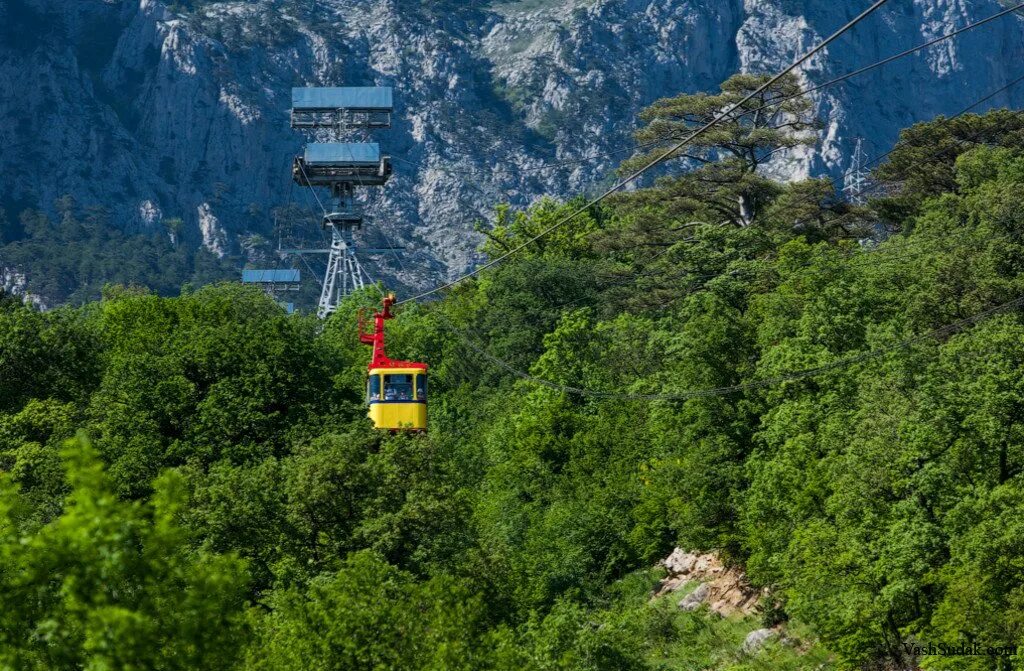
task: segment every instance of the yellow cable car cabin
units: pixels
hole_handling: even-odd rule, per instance
[[[392,360],[385,355],[384,344],[384,322],[394,316],[390,311],[395,299],[393,294],[384,298],[382,310],[374,314],[374,333],[365,333],[360,319],[360,340],[373,347],[373,354],[368,369],[367,393],[368,413],[376,428],[395,431],[408,430],[425,432],[427,427],[427,365],[422,363]]]

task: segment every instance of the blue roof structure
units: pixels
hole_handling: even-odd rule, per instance
[[[306,87],[292,89],[292,109],[299,111],[332,110],[344,109],[356,111],[391,112],[393,108],[392,87]]]
[[[300,282],[300,271],[297,269],[281,269],[277,270],[271,269],[262,270],[242,270],[242,283],[264,284],[279,283],[296,283]]]
[[[306,146],[305,153],[305,163],[312,165],[371,165],[375,166],[380,162],[381,156],[379,145],[375,143],[311,143]]]

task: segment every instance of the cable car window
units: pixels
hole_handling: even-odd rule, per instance
[[[368,401],[377,401],[381,400],[381,381],[379,375],[370,375],[368,381]]]
[[[417,400],[426,400],[427,396],[427,378],[426,374],[418,374],[416,377],[416,396]]]
[[[384,376],[384,400],[389,401],[411,401],[413,398],[413,375],[407,374],[391,374]]]

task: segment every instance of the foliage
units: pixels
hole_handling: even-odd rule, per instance
[[[70,489],[61,516],[41,527],[32,523],[17,489],[6,476],[0,484],[0,575],[5,606],[0,615],[0,666],[13,669],[130,668],[165,669],[225,669],[234,663],[247,636],[245,589],[247,578],[244,563],[232,556],[196,552],[189,546],[189,531],[178,523],[185,502],[182,477],[170,472],[157,480],[153,498],[148,504],[118,501],[103,472],[97,454],[83,437],[68,442],[64,452]]]
[[[647,123],[635,136],[644,151],[624,162],[619,171],[628,175],[655,161],[684,161],[697,166],[695,170],[664,181],[659,189],[642,194],[642,202],[670,202],[674,210],[686,212],[690,218],[708,222],[722,219],[735,226],[750,226],[764,205],[778,193],[778,185],[758,171],[777,152],[814,144],[814,131],[819,125],[812,112],[813,103],[801,90],[801,85],[795,76],[784,77],[762,91],[756,92],[770,81],[769,77],[738,73],[723,83],[719,94],[685,94],[657,101],[642,112],[641,119]],[[681,141],[699,131],[705,131],[683,147],[676,148]],[[710,126],[723,112],[735,109],[728,118]]]
[[[271,604],[273,612],[261,620],[260,642],[252,648],[246,668],[280,671],[331,668],[358,670],[389,669],[435,669],[442,671],[521,668],[511,664],[508,629],[487,630],[485,605],[467,586],[449,578],[435,578],[419,583],[371,552],[353,553],[338,572],[314,579],[303,594],[293,589],[276,594]]]
[[[108,211],[101,207],[80,208],[70,196],[64,196],[55,204],[61,219],[55,222],[43,212],[29,209],[21,212],[16,225],[0,210],[0,257],[6,270],[26,276],[27,290],[50,304],[81,303],[99,298],[104,285],[114,283],[129,286],[145,286],[163,295],[177,295],[184,283],[203,284],[226,279],[237,272],[224,260],[219,259],[206,250],[172,242],[166,233],[128,235],[112,225]],[[165,221],[167,231],[175,236],[180,228],[180,218]]]
[[[968,114],[955,118],[918,123],[902,132],[898,143],[886,162],[876,168],[874,177],[879,181],[895,187],[895,193],[888,194],[875,205],[882,213],[898,221],[906,221],[916,214],[927,199],[958,189],[957,158],[977,147],[993,146],[1006,147],[1016,151],[1024,149],[1024,113],[1013,110],[996,110],[982,115]]]
[[[170,298],[138,289],[107,287],[100,301],[41,313],[12,300],[0,300],[0,594],[0,666],[12,668],[465,669],[571,670],[877,668],[1008,669],[1020,664],[1015,656],[908,658],[907,645],[972,641],[986,647],[1018,645],[1024,633],[1022,514],[1024,507],[1024,326],[1019,309],[1024,290],[1024,155],[1010,133],[926,167],[918,144],[950,132],[943,121],[915,129],[884,174],[903,191],[866,209],[842,206],[821,182],[767,183],[749,223],[682,225],[703,206],[701,199],[673,200],[673,185],[654,185],[530,243],[582,203],[542,202],[520,214],[505,209],[484,250],[494,258],[525,244],[522,251],[433,303],[404,308],[388,328],[389,355],[430,363],[430,434],[392,435],[370,429],[361,403],[367,353],[356,337],[356,313],[379,299],[371,290],[352,297],[326,322],[288,315],[260,292],[225,283]],[[670,598],[650,600],[657,578],[649,568],[676,547],[717,551],[769,594],[769,624],[784,623],[785,637],[753,655],[740,650],[758,620],[679,611]],[[897,236],[852,241],[861,222],[891,217]],[[756,151],[799,141],[768,132]],[[992,128],[992,118],[966,118],[966,128]],[[711,196],[736,196],[736,182]]]

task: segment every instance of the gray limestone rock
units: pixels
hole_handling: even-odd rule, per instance
[[[779,635],[778,630],[763,628],[752,631],[746,636],[742,645],[743,652],[751,655],[757,653],[768,641],[776,639]]]
[[[386,188],[364,198],[368,221],[359,242],[373,246],[406,245],[401,264],[391,254],[369,258],[372,274],[420,287],[464,271],[474,263],[476,221],[489,221],[499,201],[523,208],[543,195],[562,197],[580,193],[607,178],[629,147],[639,111],[658,98],[714,88],[735,71],[774,72],[861,10],[863,3],[850,0],[541,0],[477,3],[380,0],[204,0],[188,13],[160,0],[0,0],[0,90],[18,94],[0,96],[0,206],[50,208],[57,197],[70,193],[82,205],[103,204],[112,210],[114,224],[130,231],[154,230],[161,235],[163,218],[185,220],[175,239],[225,255],[244,253],[242,241],[254,233],[275,238],[273,209],[298,203],[309,211],[307,235],[320,235],[309,195],[290,187],[289,162],[304,140],[288,128],[289,89],[295,85],[393,85],[398,106],[393,129],[375,136],[395,161],[396,175]],[[869,157],[884,152],[907,124],[952,112],[1010,81],[1024,58],[1023,21],[1009,17],[815,95],[824,124],[818,147],[779,157],[770,170],[782,178],[844,173],[854,137],[866,137]],[[880,11],[813,60],[800,75],[809,83],[819,83],[989,15],[1002,8],[997,0],[910,0]],[[989,106],[1024,104],[1024,86],[991,99]]]
[[[698,587],[691,592],[678,603],[678,607],[682,610],[687,611],[693,611],[698,609],[707,599],[710,594],[710,589],[707,584],[701,583]]]

